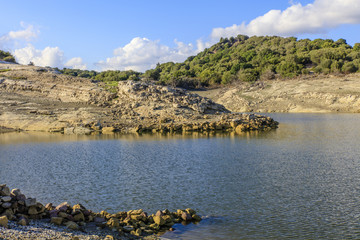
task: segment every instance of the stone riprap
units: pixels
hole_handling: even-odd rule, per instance
[[[179,209],[175,212],[171,212],[166,209],[150,215],[141,209],[137,210],[124,211],[113,214],[103,211],[96,213],[87,209],[82,204],[77,204],[72,206],[68,203],[64,202],[56,206],[51,203],[44,205],[36,201],[36,198],[28,198],[18,189],[11,190],[4,184],[0,186],[0,239],[16,233],[12,231],[6,231],[10,224],[16,231],[16,226],[20,228],[24,235],[30,235],[26,230],[37,225],[56,226],[62,226],[72,231],[88,231],[92,227],[96,226],[96,235],[105,237],[110,232],[115,238],[137,236],[150,236],[163,233],[169,230],[173,230],[174,223],[188,223],[201,221],[201,217],[192,209]],[[88,232],[93,235],[93,230]]]

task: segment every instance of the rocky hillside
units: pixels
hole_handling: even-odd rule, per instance
[[[354,113],[360,112],[360,74],[341,75],[327,75],[319,77],[297,78],[289,80],[281,80],[261,81],[254,83],[248,83],[234,84],[225,88],[211,90],[197,93],[210,98],[216,102],[223,105],[229,110],[237,112],[331,112]]]
[[[92,80],[65,75],[51,69],[32,66],[25,66],[14,64],[0,64],[0,129],[12,129],[42,131],[61,132],[68,134],[80,134],[94,132],[112,132],[116,131],[125,132],[173,132],[196,131],[206,132],[211,131],[221,131],[240,132],[253,129],[267,129],[276,128],[277,123],[270,118],[256,115],[232,114],[223,106],[218,104],[207,98],[176,88],[159,86],[152,83],[128,81],[119,82],[116,92],[106,91],[104,83]]]

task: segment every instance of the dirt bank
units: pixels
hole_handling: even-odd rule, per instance
[[[286,80],[273,80],[256,82],[255,84],[245,83],[234,84],[228,87],[215,89],[207,91],[197,91],[199,95],[211,98],[214,101],[225,106],[229,110],[236,112],[312,112],[320,113],[327,112],[359,113],[360,109],[360,74],[352,74],[344,76],[335,76],[331,75],[325,76],[312,77]]]

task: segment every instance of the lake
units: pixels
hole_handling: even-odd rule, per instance
[[[174,212],[179,208],[192,208],[205,218],[200,224],[176,225],[175,231],[166,233],[163,237],[173,239],[348,239],[360,239],[360,114],[268,114],[280,122],[279,129],[268,132],[259,132],[245,133],[239,136],[225,135],[206,136],[198,135],[174,136],[134,136],[102,135],[80,136],[66,136],[59,134],[42,134],[16,133],[0,134],[0,183],[5,183],[11,188],[20,188],[27,197],[35,197],[44,204],[51,202],[55,204],[67,201],[73,204],[80,203],[95,211],[106,210],[110,212],[124,211],[141,208],[150,213],[166,208]]]

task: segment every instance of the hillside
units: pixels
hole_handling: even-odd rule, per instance
[[[294,37],[286,38],[273,36],[269,37],[250,37],[242,35],[238,35],[237,37],[223,38],[216,44],[194,56],[190,57],[182,63],[168,63],[158,64],[156,68],[145,72],[144,76],[151,79],[157,80],[163,84],[188,87],[207,86],[222,84],[227,84],[231,82],[253,82],[259,80],[263,80],[279,78],[292,78],[300,75],[317,74],[343,73],[347,74],[359,71],[360,67],[360,44],[355,44],[354,47],[348,45],[344,39],[340,39],[336,41],[329,39],[316,39],[312,41],[308,39],[304,39],[298,40]]]
[[[346,75],[333,75],[300,77],[286,80],[274,80],[258,81],[254,83],[237,83],[218,88],[205,91],[195,91],[199,94],[210,98],[214,101],[225,106],[228,109],[235,112],[290,112],[297,113],[301,112],[314,113],[327,113],[331,112],[342,113],[360,113],[360,73],[355,73]]]
[[[260,130],[276,128],[277,123],[270,118],[251,114],[232,114],[223,106],[215,103],[210,99],[194,94],[182,89],[156,85],[150,82],[134,81],[122,81],[113,89],[109,91],[104,83],[86,78],[75,77],[63,74],[51,68],[0,63],[0,132],[9,129],[54,132],[62,132],[66,134],[82,134],[94,132],[109,132],[136,133],[150,132],[154,133],[195,132],[201,132],[205,134],[216,131],[229,132],[240,132],[248,130]]]

